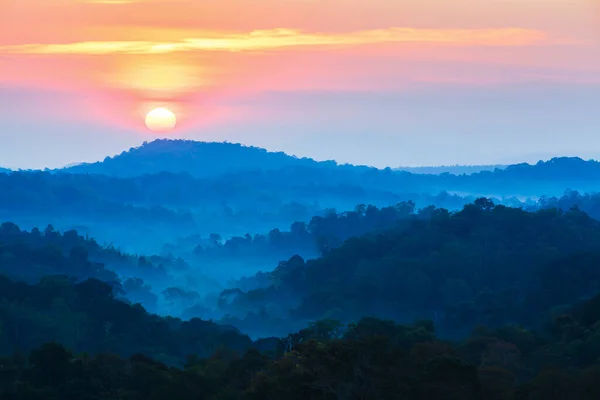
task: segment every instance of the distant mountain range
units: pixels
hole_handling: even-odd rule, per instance
[[[404,171],[416,174],[431,174],[435,175],[439,174],[448,173],[457,175],[478,173],[484,171],[493,171],[496,169],[504,169],[509,165],[458,165],[448,166],[442,165],[444,166],[432,166],[410,167],[399,167],[395,169],[398,171]]]
[[[83,163],[52,171],[56,174],[81,174],[100,175],[120,179],[131,179],[146,176],[163,176],[157,179],[163,182],[179,182],[193,179],[205,182],[188,183],[193,186],[206,186],[221,187],[224,194],[258,189],[264,193],[287,192],[286,197],[303,187],[320,196],[328,196],[327,191],[333,188],[371,193],[387,194],[436,194],[442,191],[464,195],[485,196],[560,196],[568,189],[594,193],[600,191],[600,162],[573,157],[559,157],[533,164],[421,167],[409,167],[378,169],[373,167],[339,164],[334,161],[319,161],[309,158],[300,158],[280,152],[271,152],[261,148],[229,143],[201,142],[186,140],[156,140],[95,163]]]
[[[121,178],[127,178],[168,173],[188,175],[197,179],[206,179],[260,185],[268,189],[272,184],[299,185],[348,185],[371,189],[421,193],[432,193],[443,190],[482,195],[560,195],[567,189],[594,192],[600,191],[600,163],[592,160],[588,161],[575,157],[554,158],[534,164],[523,163],[512,165],[418,167],[404,167],[393,170],[389,167],[383,170],[365,166],[341,165],[334,161],[316,161],[310,158],[299,158],[280,152],[271,152],[261,148],[229,143],[200,142],[185,140],[157,140],[96,163],[75,165],[58,170],[58,172],[98,174]]]
[[[208,143],[178,140],[157,140],[96,163],[75,165],[52,171],[16,171],[9,174],[0,173],[0,218],[27,227],[52,225],[65,231],[75,226],[84,226],[97,238],[115,241],[132,252],[149,253],[163,244],[193,234],[207,235],[214,232],[226,235],[241,235],[274,228],[287,228],[293,221],[306,221],[315,215],[324,215],[332,209],[348,211],[361,204],[383,207],[411,200],[419,209],[432,205],[449,209],[460,209],[466,203],[483,196],[498,199],[502,204],[519,206],[541,197],[562,196],[568,189],[585,193],[600,193],[600,163],[579,158],[555,158],[533,164],[518,164],[475,172],[453,168],[458,175],[445,171],[440,174],[411,172],[317,161],[230,143]]]
[[[600,162],[593,160],[584,160],[578,157],[558,157],[545,161],[539,161],[535,164],[522,163],[518,164],[510,165],[504,168],[493,171],[483,171],[477,174],[489,178],[492,174],[503,179],[530,179],[556,181],[557,180],[570,180],[575,183],[583,181],[600,181]]]

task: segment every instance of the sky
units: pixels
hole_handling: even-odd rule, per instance
[[[531,162],[560,155],[600,159],[600,0],[57,0],[0,0],[0,166],[15,168],[54,168],[81,161],[96,161],[151,140],[164,137],[236,142],[297,155],[380,167]],[[145,114],[158,107],[168,108],[177,116],[177,126],[170,132],[154,132],[145,127]]]

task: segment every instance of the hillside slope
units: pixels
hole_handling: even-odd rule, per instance
[[[289,321],[331,318],[349,321],[364,315],[371,315],[403,321],[426,318],[437,320],[436,328],[451,333],[479,325],[495,326],[507,323],[535,324],[535,318],[556,307],[567,305],[599,291],[600,273],[597,268],[600,257],[600,223],[580,211],[541,210],[532,213],[519,209],[493,205],[489,200],[481,199],[456,213],[431,209],[414,216],[411,222],[391,231],[351,239],[317,259],[305,261],[297,256],[279,265],[271,274],[269,287],[237,293],[224,293],[221,305],[223,313],[240,316],[243,320],[226,322],[247,331],[253,326],[267,326],[270,317],[264,314],[260,320],[261,309]]]
[[[238,351],[244,351],[253,344],[250,338],[230,328],[220,326],[211,322],[198,320],[184,321],[168,317],[164,318],[150,314],[139,305],[130,305],[116,299],[111,286],[97,279],[90,279],[76,284],[63,277],[46,277],[37,284],[33,285],[13,281],[0,274],[0,289],[3,297],[0,303],[0,325],[12,328],[0,330],[0,354],[12,354],[15,350],[28,351],[50,341],[59,342],[78,352],[84,351],[92,353],[109,352],[125,356],[142,353],[172,364],[182,364],[189,354],[207,357],[223,345]]]
[[[197,178],[204,178],[217,176],[228,173],[251,170],[264,170],[277,169],[289,166],[304,166],[337,165],[333,162],[320,163],[308,158],[299,159],[281,152],[270,152],[261,148],[244,146],[240,144],[209,142],[202,142],[186,140],[156,140],[131,149],[113,157],[107,157],[104,161],[90,164],[81,164],[62,169],[67,172],[102,174],[118,177],[133,177],[164,172],[179,173],[187,173]]]
[[[560,195],[568,189],[594,193],[600,187],[600,162],[573,157],[560,157],[532,164],[518,164],[479,172],[456,174],[449,173],[431,174],[426,170],[412,169],[410,173],[405,170],[379,169],[365,166],[339,165],[334,161],[318,162],[309,158],[297,158],[281,152],[271,152],[260,148],[243,146],[239,144],[198,142],[186,140],[157,140],[112,157],[108,157],[102,162],[74,166],[57,171],[71,173],[101,174],[121,178],[163,173],[186,174],[198,178],[229,182],[243,182],[248,185],[265,187],[269,189],[302,185],[323,185],[332,186],[349,185],[365,189],[407,193],[437,193],[444,190],[480,196],[523,196]],[[471,172],[465,167],[454,167],[453,172]]]

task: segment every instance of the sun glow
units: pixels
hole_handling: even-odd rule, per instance
[[[155,108],[147,113],[145,121],[147,128],[153,131],[168,131],[172,130],[175,126],[177,121],[175,114],[171,111],[165,108]]]
[[[161,99],[177,97],[182,94],[196,92],[201,86],[205,86],[209,83],[199,77],[207,75],[207,68],[194,65],[174,55],[170,57],[160,57],[144,56],[143,58],[129,57],[116,61],[115,65],[103,75],[105,80],[111,87],[129,89],[138,93],[143,97],[149,99]]]

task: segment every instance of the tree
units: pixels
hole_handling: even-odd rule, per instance
[[[211,246],[215,247],[219,246],[222,241],[222,236],[216,233],[211,233],[209,236],[209,242],[211,245]]]

